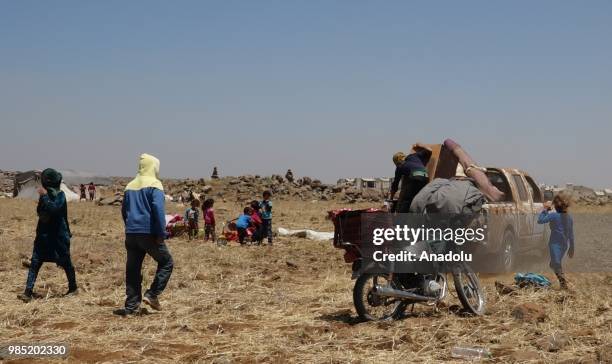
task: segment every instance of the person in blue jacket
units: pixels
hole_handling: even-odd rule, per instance
[[[155,310],[162,310],[158,297],[164,290],[173,270],[173,259],[164,241],[166,237],[165,222],[165,196],[162,183],[159,179],[159,169],[160,163],[158,159],[148,154],[142,154],[140,158],[138,175],[126,186],[122,208],[122,215],[125,226],[125,246],[127,251],[126,274],[126,294],[125,307],[112,313],[123,316],[141,313],[140,305],[142,300]],[[142,277],[141,271],[144,258],[147,253],[157,262],[157,270],[152,284],[142,297],[141,291]]]
[[[32,255],[24,293],[17,296],[24,302],[29,302],[33,297],[33,289],[40,269],[44,262],[53,262],[64,269],[68,282],[68,291],[66,295],[77,293],[77,287],[75,270],[70,257],[70,241],[71,235],[67,215],[67,204],[65,194],[60,188],[62,179],[62,174],[53,169],[48,168],[41,172],[41,186],[38,190],[40,196],[37,207],[38,221]]]
[[[538,223],[543,224],[548,223],[550,227],[551,233],[549,240],[550,265],[558,279],[562,289],[568,289],[568,282],[563,272],[562,265],[562,260],[566,252],[571,259],[574,255],[574,241],[573,220],[568,211],[571,201],[571,196],[566,193],[562,192],[555,196],[552,202],[545,202],[544,209],[540,214],[538,218]],[[551,213],[553,204],[556,211]]]
[[[247,229],[251,226],[252,222],[251,215],[253,211],[251,207],[245,207],[242,214],[237,218],[236,223],[235,222],[238,235],[238,241],[242,246],[246,245],[245,240],[248,234]]]

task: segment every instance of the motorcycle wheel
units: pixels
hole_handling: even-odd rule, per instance
[[[402,300],[396,298],[379,296],[374,292],[374,288],[377,284],[381,286],[390,285],[394,288],[400,288],[393,281],[389,282],[388,275],[382,274],[367,274],[362,274],[356,281],[353,291],[353,295],[354,305],[359,316],[362,320],[377,321],[395,318],[400,314],[404,308],[402,304]]]
[[[456,268],[453,274],[454,285],[459,299],[466,310],[475,315],[484,315],[486,304],[486,300],[478,277],[467,264],[462,264]]]

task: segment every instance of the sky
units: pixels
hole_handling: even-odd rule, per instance
[[[216,165],[221,175],[282,174],[290,167],[296,176],[309,176],[332,182],[341,177],[393,175],[391,156],[397,151],[407,151],[414,142],[438,143],[453,137],[482,165],[522,168],[538,181],[551,184],[572,183],[612,188],[612,41],[612,2],[608,1],[382,1],[230,1],[0,1],[0,170],[22,170],[50,167],[90,171],[108,175],[135,175],[139,153],[148,152],[161,159],[161,177],[207,177]]]

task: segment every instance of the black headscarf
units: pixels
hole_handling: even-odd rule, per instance
[[[42,185],[48,192],[53,198],[61,191],[60,188],[62,177],[61,173],[51,168],[46,168],[48,169],[43,170],[41,174],[41,181]]]

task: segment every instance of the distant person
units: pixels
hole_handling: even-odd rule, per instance
[[[41,174],[42,187],[38,188],[39,199],[37,207],[38,221],[31,260],[24,293],[17,296],[24,302],[29,302],[33,297],[33,291],[39,270],[44,262],[53,262],[64,269],[68,282],[67,296],[77,292],[77,287],[75,270],[71,260],[70,251],[70,240],[71,236],[67,213],[67,204],[65,194],[60,189],[62,175],[54,169],[47,168]]]
[[[211,174],[211,179],[219,179],[218,171],[216,165],[213,169],[212,176]]]
[[[272,246],[273,242],[272,225],[272,209],[271,192],[267,190],[263,192],[263,199],[260,204],[262,221],[262,234],[267,237],[268,241],[268,245]]]
[[[214,210],[213,205],[214,207],[214,199],[210,198],[205,200],[202,208],[203,212],[204,220],[204,240],[207,241],[211,238],[214,243],[216,240],[216,224]]]
[[[574,242],[573,219],[568,210],[571,203],[571,197],[567,192],[562,192],[555,196],[552,202],[548,201],[544,204],[544,209],[540,214],[538,218],[538,224],[549,224],[551,232],[549,240],[550,266],[559,280],[561,289],[568,289],[568,282],[563,272],[562,265],[562,260],[566,252],[570,259],[574,257]],[[556,211],[551,213],[553,204]]]
[[[92,182],[91,181],[88,187],[89,197],[90,201],[94,201],[95,196],[96,192],[96,187],[94,183]]]
[[[253,232],[251,238],[252,242],[256,244],[256,245],[260,245],[263,241],[263,221],[261,217],[259,201],[255,200],[250,203],[251,211],[252,230]]]
[[[159,178],[159,169],[160,163],[158,159],[148,154],[142,154],[140,158],[138,175],[126,186],[122,208],[122,215],[125,226],[125,246],[127,251],[126,274],[126,296],[125,307],[114,311],[114,314],[123,316],[141,313],[141,300],[154,309],[161,310],[161,306],[158,299],[159,295],[163,292],[169,280],[173,270],[173,259],[164,241],[166,236],[165,225],[165,213],[164,209],[165,197],[162,184]],[[142,298],[141,290],[142,280],[141,270],[143,261],[147,253],[157,262],[157,270],[153,282]]]
[[[86,186],[84,184],[80,184],[80,197],[79,201],[82,200],[87,200],[86,191]]]
[[[199,211],[200,203],[199,199],[195,198],[191,200],[191,207],[186,210],[185,215],[185,221],[187,225],[189,240],[196,238],[199,231]]]
[[[400,213],[408,213],[413,199],[418,193],[429,181],[429,177],[426,169],[426,165],[430,159],[432,150],[425,146],[418,143],[412,146],[411,152],[407,156],[401,152],[394,153],[393,162],[396,167],[394,178],[391,187],[389,197],[391,201],[398,190],[401,182],[401,190],[397,206],[396,211]]]
[[[252,209],[249,207],[245,207],[242,214],[237,218],[236,225],[238,236],[238,240],[240,244],[244,246],[246,244],[245,240],[248,234],[247,229],[251,226],[252,222],[251,213],[252,215]]]
[[[294,177],[293,173],[291,169],[288,169],[285,176],[286,180],[291,183],[294,181]]]

